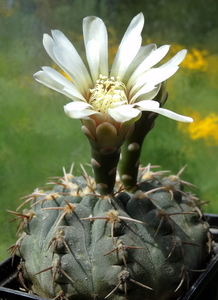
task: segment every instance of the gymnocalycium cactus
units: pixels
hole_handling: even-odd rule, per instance
[[[26,290],[45,297],[54,299],[77,300],[107,299],[116,300],[162,300],[177,299],[186,291],[210,251],[210,238],[208,224],[204,221],[200,208],[201,202],[195,195],[184,191],[184,186],[192,187],[192,185],[180,179],[183,169],[176,175],[165,176],[168,171],[153,172],[150,165],[144,168],[139,165],[140,154],[143,141],[148,132],[153,128],[156,117],[161,114],[178,121],[191,122],[191,118],[179,115],[163,108],[166,101],[165,80],[176,72],[179,64],[185,57],[186,50],[182,50],[168,62],[158,68],[152,68],[167,52],[170,46],[164,46],[156,49],[156,45],[141,46],[141,32],[144,20],[140,13],[131,22],[122,40],[110,72],[108,71],[107,52],[107,33],[104,23],[98,17],[86,17],[83,23],[84,38],[89,71],[87,69],[73,46],[60,31],[52,31],[52,37],[45,35],[43,41],[46,50],[53,60],[61,67],[71,80],[67,79],[51,68],[45,67],[34,76],[38,81],[71,98],[73,102],[63,107],[67,115],[82,121],[82,130],[88,138],[91,148],[91,161],[94,177],[89,176],[83,168],[83,175],[77,178],[73,174],[73,166],[69,174],[64,170],[64,176],[52,179],[49,183],[55,185],[49,192],[38,189],[26,197],[18,209],[30,202],[30,209],[25,209],[22,213],[10,212],[22,220],[18,228],[19,240],[9,248],[12,255],[17,254],[21,258],[19,270],[23,286]]]
[[[185,183],[177,176],[162,177],[164,172],[152,172],[149,166],[140,171],[138,186],[134,193],[123,192],[121,183],[117,182],[117,192],[113,197],[107,196],[102,196],[97,193],[94,180],[86,174],[82,177],[74,177],[72,173],[66,174],[56,183],[52,191],[46,192],[38,190],[27,196],[25,202],[31,202],[31,208],[20,215],[22,219],[19,229],[24,231],[12,249],[20,256],[23,275],[26,285],[32,292],[47,298],[64,299],[135,299],[139,300],[150,299],[174,299],[183,294],[195,276],[208,252],[208,225],[203,219],[198,205],[199,201],[192,195],[181,190]]]

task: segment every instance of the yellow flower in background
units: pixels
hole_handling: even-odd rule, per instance
[[[194,122],[185,127],[182,127],[179,123],[179,129],[186,133],[189,133],[191,139],[195,140],[200,139],[204,139],[208,145],[218,145],[218,115],[214,113],[210,113],[207,117],[203,118],[202,118],[198,112],[196,112],[191,115],[193,117],[194,121]]]
[[[187,54],[186,59],[183,64],[184,67],[194,70],[197,70],[206,71],[208,64],[206,58],[206,57],[208,54],[209,53],[205,50],[202,50],[202,51],[195,48],[191,48],[189,53]]]

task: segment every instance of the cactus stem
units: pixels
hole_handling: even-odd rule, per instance
[[[113,193],[114,186],[116,179],[116,168],[119,160],[120,154],[120,148],[114,147],[104,147],[106,148],[96,149],[92,148],[91,150],[92,160],[92,164],[95,160],[99,164],[95,163],[96,164],[92,165],[97,189],[100,194],[105,195],[109,195]],[[101,166],[99,169],[99,165]]]

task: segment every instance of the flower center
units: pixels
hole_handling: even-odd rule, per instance
[[[113,108],[117,106],[128,104],[128,102],[126,94],[126,88],[125,84],[121,81],[119,77],[113,78],[115,77],[111,77],[109,78],[105,76],[101,75],[100,75],[98,80],[96,82],[94,89],[90,90],[91,94],[89,102],[89,104],[93,106],[94,110],[98,111],[104,114],[107,114],[108,108]]]

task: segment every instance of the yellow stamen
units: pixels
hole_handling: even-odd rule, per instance
[[[126,94],[126,88],[125,84],[121,81],[119,77],[114,78],[113,76],[109,78],[105,76],[100,75],[98,80],[96,82],[95,88],[90,90],[91,94],[89,102],[90,106],[91,104],[95,110],[100,112],[104,114],[107,114],[108,108],[113,108],[117,106],[115,105],[123,105],[128,104],[128,102]]]

